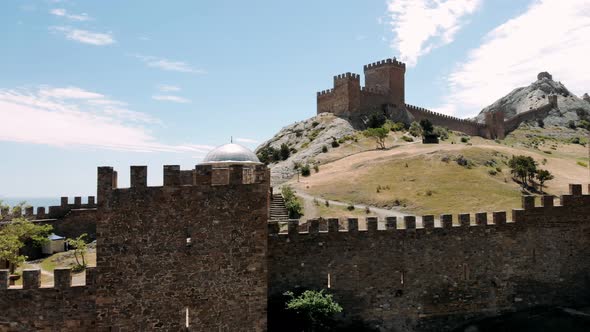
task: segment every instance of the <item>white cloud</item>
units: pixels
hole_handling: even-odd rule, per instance
[[[167,101],[179,103],[190,103],[190,100],[182,97],[171,95],[156,95],[152,96],[152,99],[159,101]]]
[[[181,88],[177,86],[169,85],[159,85],[157,89],[163,92],[176,92],[181,90]]]
[[[200,69],[196,69],[192,67],[192,66],[185,62],[166,59],[153,56],[137,55],[132,55],[135,57],[145,63],[149,67],[158,68],[163,70],[181,72],[197,74],[205,74],[206,72]]]
[[[259,143],[260,142],[254,139],[246,138],[241,138],[239,137],[234,139],[235,141],[240,143],[255,144]]]
[[[512,19],[497,27],[488,33],[479,47],[470,51],[465,62],[458,65],[447,79],[450,89],[450,93],[443,107],[447,109],[455,109],[459,116],[474,116],[484,107],[492,103],[517,87],[527,85],[534,81],[538,72],[547,71],[551,73],[555,80],[560,80],[573,92],[579,95],[590,89],[590,66],[588,66],[588,54],[590,54],[590,3],[586,0],[543,0],[534,2],[523,14]]]
[[[58,26],[56,27],[51,27],[50,30],[57,32],[63,33],[67,39],[77,41],[82,43],[94,45],[101,46],[107,45],[115,43],[115,39],[113,37],[111,33],[100,33],[64,26]]]
[[[96,93],[73,87],[63,88],[42,87],[37,89],[0,89],[0,116],[7,125],[0,132],[0,141],[7,141],[39,144],[62,147],[90,147],[115,150],[143,152],[160,152],[205,153],[214,147],[206,145],[184,144],[172,145],[159,142],[145,127],[137,125],[137,123],[156,123],[160,121],[146,114],[112,106],[125,103],[117,101],[112,101],[100,93]],[[73,99],[71,93],[61,93],[65,91],[77,91]],[[92,107],[94,101],[102,101],[94,104],[101,107]],[[52,94],[46,91],[59,91],[61,92]],[[84,92],[88,98],[80,97]]]
[[[401,60],[412,66],[416,64],[419,57],[428,53],[433,49],[452,42],[457,31],[464,25],[466,17],[476,11],[482,0],[388,0],[388,7],[389,22],[395,37],[390,46],[399,52]]]
[[[75,21],[87,21],[91,19],[86,13],[78,14],[72,14],[68,13],[66,9],[62,8],[56,8],[49,11],[53,15],[66,18]]]

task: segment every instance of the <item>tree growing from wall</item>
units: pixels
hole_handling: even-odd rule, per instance
[[[27,257],[19,252],[25,245],[26,241],[32,241],[36,245],[41,245],[47,243],[48,239],[48,236],[52,230],[52,225],[42,225],[36,224],[25,219],[25,218],[20,217],[14,219],[10,222],[0,229],[0,260],[4,260],[8,262],[10,266],[10,272],[13,274],[17,267],[25,261]]]
[[[292,187],[288,185],[284,185],[281,189],[281,193],[285,202],[285,205],[287,209],[288,213],[290,219],[299,219],[303,214],[303,208],[301,203],[299,199],[295,194],[295,192]]]
[[[323,290],[319,291],[307,290],[297,297],[291,292],[284,292],[286,296],[290,297],[286,304],[287,309],[294,311],[303,319],[305,326],[305,331],[311,332],[320,331],[328,331],[332,330],[330,322],[333,315],[342,312],[342,308],[333,298],[331,294],[326,294]]]

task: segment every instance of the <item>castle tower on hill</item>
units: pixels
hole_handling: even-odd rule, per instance
[[[321,91],[317,93],[317,110],[318,114],[327,112],[332,113],[338,116],[356,120],[359,116],[376,111],[383,111],[385,105],[394,109],[403,109],[405,102],[405,64],[393,58],[369,64],[364,66],[365,86],[361,88],[360,81],[360,75],[348,72],[334,77],[333,89]]]

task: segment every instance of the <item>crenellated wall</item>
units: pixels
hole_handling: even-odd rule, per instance
[[[541,206],[535,205],[534,197],[523,197],[523,209],[513,210],[509,222],[505,212],[460,214],[454,223],[452,215],[443,215],[435,221],[434,215],[422,217],[423,228],[416,228],[416,217],[405,217],[399,230],[395,218],[387,218],[384,229],[378,229],[377,218],[367,218],[368,230],[358,230],[358,219],[349,219],[345,231],[339,230],[338,219],[327,219],[327,225],[320,225],[319,220],[310,220],[307,232],[299,232],[297,221],[290,221],[287,233],[279,233],[276,222],[269,225],[269,297],[295,288],[328,289],[343,306],[346,320],[361,320],[376,328],[389,331],[441,331],[453,329],[470,320],[504,312],[546,305],[590,305],[590,195],[582,195],[581,185],[572,185],[569,195],[561,196],[560,205],[553,205],[553,196],[543,196]]]
[[[116,172],[110,167],[99,167],[98,187],[102,194],[99,204],[97,255],[98,283],[97,298],[98,330],[121,330],[136,331],[155,330],[178,331],[186,328],[187,320],[191,331],[264,331],[266,326],[267,270],[267,230],[270,171],[263,165],[242,166],[228,165],[198,165],[194,170],[184,171],[174,165],[164,166],[164,185],[157,187],[146,186],[147,167],[132,166],[130,188],[116,188]]]
[[[50,206],[46,209],[45,207],[37,207],[35,212],[35,207],[27,207],[23,210],[13,208],[12,210],[6,208],[0,209],[0,222],[9,221],[15,218],[23,217],[29,220],[35,220],[56,219],[61,218],[68,214],[71,210],[84,209],[96,209],[95,196],[88,196],[86,203],[82,203],[82,197],[76,196],[71,204],[68,197],[61,197],[61,204],[58,206]]]
[[[8,286],[8,270],[0,270],[0,331],[92,331],[96,329],[96,306],[95,301],[96,287],[95,283],[96,273],[95,268],[87,268],[85,285],[72,285],[72,270],[60,268],[54,270],[54,285],[41,285],[41,270],[24,270],[22,287]]]
[[[413,116],[414,120],[418,122],[424,119],[428,119],[433,125],[445,127],[451,130],[462,132],[472,136],[480,136],[488,138],[491,138],[487,126],[484,124],[479,123],[470,120],[462,119],[431,111],[427,109],[406,104],[406,110]]]

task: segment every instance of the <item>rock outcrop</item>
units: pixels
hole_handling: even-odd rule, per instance
[[[274,137],[260,145],[255,151],[256,153],[269,146],[279,150],[282,144],[287,144],[292,151],[291,156],[286,160],[268,165],[271,169],[271,181],[272,185],[277,185],[290,179],[296,174],[295,165],[298,163],[302,165],[314,163],[314,158],[321,153],[324,146],[330,147],[333,140],[341,138],[348,135],[354,135],[355,131],[351,124],[347,121],[337,117],[330,113],[323,113],[306,120],[294,123],[281,129]]]
[[[504,112],[505,119],[507,120],[517,115],[543,106],[549,104],[548,97],[556,94],[558,107],[550,111],[543,120],[546,125],[556,125],[565,126],[571,121],[578,121],[583,117],[588,117],[590,114],[590,103],[585,100],[587,93],[582,99],[570,92],[561,82],[557,82],[553,80],[552,75],[547,72],[542,72],[537,75],[537,80],[528,86],[515,89],[507,95],[498,100],[491,105],[483,109],[476,118],[477,121],[483,123],[485,118],[485,113],[490,112],[500,111]]]

